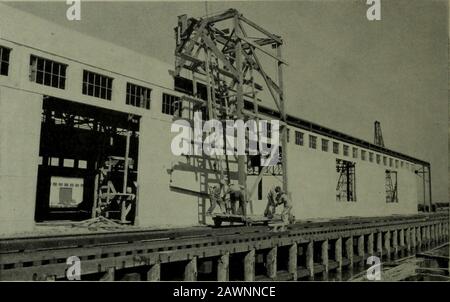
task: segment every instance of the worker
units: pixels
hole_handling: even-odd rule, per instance
[[[280,191],[281,193],[281,188],[280,186],[276,186],[269,190],[267,197],[268,200],[266,208],[264,212],[264,216],[269,218],[271,219],[275,213],[277,205],[277,201],[276,200],[279,194]]]
[[[222,213],[224,213],[224,206],[223,199],[221,195],[221,191],[222,183],[221,186],[214,185],[209,187],[210,195],[210,200],[211,204],[210,207],[207,212],[208,215],[211,215],[218,204]]]
[[[280,186],[276,186],[270,190],[267,195],[268,201],[264,214],[264,216],[271,219],[274,215],[277,207],[283,204],[283,210],[281,214],[281,219],[282,217],[283,222],[288,223],[293,222],[294,217],[291,213],[292,208],[292,204],[289,198],[286,193],[282,190]]]
[[[229,185],[225,195],[229,194],[230,196],[231,210],[232,214],[238,215],[242,215],[246,216],[246,203],[244,193],[245,187],[241,186],[236,183],[231,183],[233,184]],[[239,207],[240,208],[236,209],[236,203],[239,202]]]
[[[287,194],[282,191],[281,192],[276,206],[283,205],[283,210],[281,214],[282,221],[287,224],[289,223],[293,223],[295,219],[291,212],[292,210],[292,204],[290,199],[287,195]]]

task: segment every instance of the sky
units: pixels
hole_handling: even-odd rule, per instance
[[[285,91],[289,113],[368,141],[373,142],[373,124],[375,120],[380,121],[386,147],[431,162],[433,182],[433,201],[449,201],[449,186],[448,99],[448,6],[445,0],[381,0],[381,21],[367,21],[366,14],[368,7],[365,0],[334,0],[300,1],[212,1],[156,2],[152,1],[130,2],[81,2],[81,21],[67,21],[66,16],[66,2],[8,2],[10,6],[15,7],[69,28],[120,45],[173,64],[174,38],[173,29],[176,25],[178,15],[185,14],[196,17],[211,13],[223,11],[229,8],[236,8],[245,16],[272,32],[281,35],[285,42],[284,56],[289,64],[285,69]]]

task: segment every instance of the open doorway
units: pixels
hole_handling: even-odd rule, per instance
[[[98,215],[96,206],[104,195],[105,187],[120,193],[130,192],[130,196],[137,196],[137,179],[139,128],[139,117],[124,113],[69,101],[45,96],[43,103],[39,154],[38,179],[37,184],[35,221],[40,222],[50,220],[84,220]],[[108,209],[112,219],[120,219],[120,203],[115,204],[113,195],[108,195],[110,205]],[[132,203],[126,215],[129,222],[133,223],[135,208]],[[124,167],[125,157],[128,164]]]

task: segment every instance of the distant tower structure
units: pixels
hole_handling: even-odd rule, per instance
[[[374,124],[374,143],[379,146],[384,147],[384,143],[381,129],[381,125],[379,121],[375,121]]]

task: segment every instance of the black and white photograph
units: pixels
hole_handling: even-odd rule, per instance
[[[449,2],[444,0],[145,1],[4,1],[0,1],[0,281],[60,281],[69,285],[82,282],[115,281],[169,283],[169,297],[194,296],[203,300],[219,297],[278,296],[285,281],[292,289],[305,283],[344,283],[427,282],[450,281],[449,230],[449,44]],[[202,283],[210,287],[225,281],[229,286],[202,290]]]

